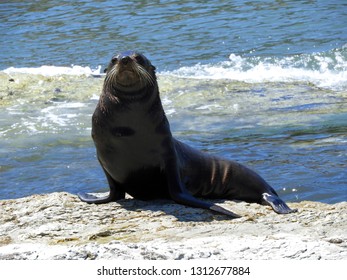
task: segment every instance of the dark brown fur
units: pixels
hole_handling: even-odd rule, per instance
[[[104,203],[121,199],[128,193],[136,199],[148,200],[162,198],[168,198],[185,205],[208,209],[234,217],[240,217],[230,211],[214,204],[203,201],[197,198],[217,198],[234,199],[268,204],[278,213],[288,213],[293,212],[278,196],[272,187],[253,171],[242,165],[232,161],[208,155],[194,149],[172,137],[169,124],[164,112],[160,98],[159,91],[154,68],[147,58],[137,52],[126,52],[113,57],[107,71],[102,94],[92,119],[92,134],[100,163],[104,170],[110,187],[110,192],[107,197],[99,198],[86,194],[79,194],[81,200],[91,203]]]

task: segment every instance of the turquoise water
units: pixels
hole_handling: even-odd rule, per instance
[[[71,1],[9,1],[0,4],[0,199],[16,198],[32,194],[59,191],[107,191],[106,181],[95,156],[95,151],[90,135],[91,125],[90,120],[100,93],[103,81],[102,70],[115,52],[130,49],[142,51],[157,68],[158,78],[163,103],[175,136],[193,146],[243,163],[257,170],[288,201],[312,200],[332,203],[347,200],[347,103],[347,1],[341,1]]]

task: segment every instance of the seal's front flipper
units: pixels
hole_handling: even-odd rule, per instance
[[[119,200],[120,199],[124,199],[125,197],[125,192],[119,191],[118,191],[110,186],[110,190],[109,195],[101,197],[96,196],[91,194],[85,193],[79,193],[77,194],[81,201],[89,203],[100,204],[106,203]]]
[[[113,201],[112,197],[110,195],[102,197],[97,197],[97,196],[86,193],[79,193],[77,194],[81,201],[89,203],[100,204],[107,203]]]
[[[290,213],[297,212],[297,209],[292,209],[282,200],[277,196],[272,194],[266,193],[264,193],[262,194],[263,198],[263,202],[266,204],[271,206],[276,213],[281,214],[286,214]]]
[[[78,193],[79,198],[83,201],[88,203],[101,204],[119,200],[125,198],[125,192],[115,180],[109,175],[107,171],[103,168],[104,171],[109,185],[110,190],[109,195],[102,197],[100,197],[93,195],[85,193]]]

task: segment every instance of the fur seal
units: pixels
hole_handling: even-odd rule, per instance
[[[145,56],[132,50],[113,56],[107,68],[101,96],[92,118],[92,137],[96,146],[97,156],[107,178],[110,190],[109,195],[101,198],[88,194],[78,194],[81,200],[88,203],[105,203],[125,198],[126,192],[136,199],[145,200],[164,198],[171,199],[180,204],[207,209],[236,218],[241,216],[219,206],[199,199],[199,198],[220,199],[233,199],[270,205],[275,212],[282,214],[294,212],[278,196],[274,189],[255,172],[236,162],[209,155],[192,148],[174,138],[171,133],[170,126],[163,109],[159,94],[155,68]]]

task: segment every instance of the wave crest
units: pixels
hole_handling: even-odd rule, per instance
[[[75,65],[73,65],[70,67],[48,66],[44,65],[44,66],[33,68],[26,67],[20,68],[11,67],[4,70],[2,72],[9,74],[17,73],[28,74],[47,76],[69,75],[76,76],[80,76],[84,75],[89,76],[93,76],[100,75],[101,66],[100,66],[96,69],[92,70],[90,67],[86,67]]]
[[[241,81],[249,83],[278,82],[296,82],[311,83],[318,87],[328,88],[334,90],[347,90],[347,49],[343,48],[321,53],[295,55],[286,57],[244,57],[234,54],[230,54],[229,61],[226,61],[214,64],[199,64],[189,67],[184,67],[164,74],[200,79],[227,79]]]

